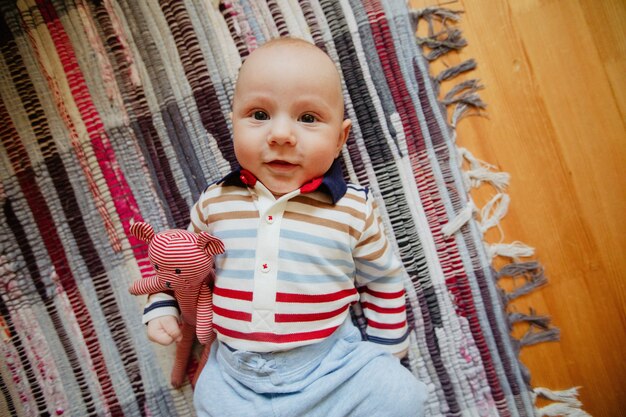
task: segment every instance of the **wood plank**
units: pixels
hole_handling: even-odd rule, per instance
[[[462,52],[443,58],[449,66],[473,56],[480,66],[469,77],[479,77],[487,88],[480,93],[488,105],[489,118],[468,118],[460,123],[457,141],[478,157],[512,174],[510,212],[502,223],[506,242],[520,240],[536,248],[536,257],[545,266],[550,285],[514,303],[512,307],[524,312],[532,305],[540,314],[549,314],[562,332],[562,342],[541,344],[523,349],[521,358],[531,371],[533,385],[559,389],[582,385],[581,396],[585,410],[595,416],[619,416],[626,394],[626,364],[621,353],[626,342],[626,260],[626,182],[624,178],[626,155],[625,101],[626,97],[626,3],[619,1],[594,2],[583,0],[577,2],[522,0],[496,1],[474,0],[462,2],[444,2],[446,7],[465,10],[460,26],[470,43]],[[478,204],[488,201],[489,189],[472,193]],[[431,1],[411,0],[412,6],[427,7]],[[493,231],[486,236],[488,241],[496,241],[501,237]],[[518,336],[525,329],[515,329]]]
[[[612,88],[614,98],[617,101],[622,120],[626,122],[626,75],[626,31],[624,27],[626,20],[626,7],[623,1],[604,1],[580,0],[579,2],[599,54],[599,58],[603,65]]]

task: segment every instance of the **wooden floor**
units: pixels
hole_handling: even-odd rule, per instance
[[[479,78],[485,87],[480,96],[488,105],[488,118],[474,117],[464,119],[459,126],[459,143],[480,158],[511,174],[509,213],[502,223],[506,242],[521,241],[535,248],[535,258],[544,265],[549,281],[548,285],[515,303],[513,307],[525,313],[530,305],[541,314],[549,314],[561,332],[561,341],[523,348],[521,358],[532,374],[532,385],[558,389],[581,386],[580,397],[587,412],[596,417],[626,416],[626,244],[626,3],[622,0],[466,0],[438,2],[448,8],[465,11],[460,26],[469,44],[461,53],[444,58],[446,65],[453,65],[474,57],[480,66],[467,77]],[[419,8],[436,4],[436,0],[411,0],[412,5]],[[485,202],[485,191],[475,194],[477,203]],[[499,234],[487,235],[487,240],[498,241]]]

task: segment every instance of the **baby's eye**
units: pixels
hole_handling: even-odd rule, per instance
[[[267,120],[269,119],[269,115],[266,112],[257,110],[253,114],[253,118],[256,120],[260,120],[262,121]]]
[[[302,114],[304,115],[300,116],[300,121],[304,123],[313,123],[317,121],[316,117],[314,115],[310,114]]]

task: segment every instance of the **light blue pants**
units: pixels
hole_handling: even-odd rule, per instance
[[[228,346],[217,342],[212,346],[210,356],[196,384],[194,395],[194,403],[198,417],[347,417],[413,417],[422,416],[427,393],[427,387],[415,378],[393,355],[388,354],[372,343],[361,341],[360,333],[348,319],[331,337],[320,343],[283,352],[267,353],[255,353],[231,350]]]

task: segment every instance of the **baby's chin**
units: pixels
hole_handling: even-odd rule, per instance
[[[277,186],[273,185],[267,186],[266,184],[266,188],[277,198],[289,193],[300,188],[299,186]]]
[[[257,178],[273,195],[277,197],[288,194],[300,189],[311,181],[313,181],[302,175],[301,169],[294,169],[287,172],[274,171],[268,172],[260,172]],[[320,178],[317,176],[313,178]]]
[[[279,197],[283,195],[288,194],[298,189],[302,186],[296,181],[288,181],[290,180],[282,181],[278,181],[275,179],[266,182],[261,180],[264,185],[275,197]]]

